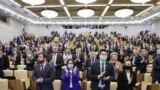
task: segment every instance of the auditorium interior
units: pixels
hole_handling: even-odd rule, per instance
[[[127,73],[125,69],[125,62],[130,61],[131,65],[131,72],[135,73],[135,83],[131,89],[129,82],[132,78],[129,79],[126,73],[126,80],[128,79],[125,89],[127,90],[160,90],[160,19],[160,0],[0,0],[0,71],[0,90],[125,90],[121,86],[122,82],[120,82],[121,78],[120,76],[123,71]],[[91,70],[95,70],[94,66],[97,62],[102,63],[101,58],[101,53],[105,50],[107,54],[105,63],[110,63],[113,67],[113,72],[116,74],[112,77],[118,78],[113,80],[110,78],[104,82],[109,83],[109,89],[96,89],[93,88],[96,81],[104,78],[99,79],[102,73],[95,75],[97,72]],[[54,66],[54,79],[51,84],[54,88],[50,89],[39,85],[39,84],[46,85],[45,78],[49,78],[50,74],[44,77],[41,83],[37,83],[34,77],[39,75],[35,75],[36,69],[35,67],[39,65],[39,53],[41,53],[50,67]],[[69,69],[67,60],[71,59],[74,64],[74,69],[76,68],[79,72],[77,77],[81,78],[78,81],[81,89],[74,89],[74,84],[72,81],[68,84],[70,89],[66,89],[63,87],[65,82],[61,75],[65,69]],[[51,56],[55,48],[58,48],[56,53],[57,57]],[[122,70],[120,70],[120,66],[116,67],[117,62],[122,65]],[[94,63],[92,64],[91,56],[95,57]],[[57,59],[59,54],[63,58]],[[56,62],[50,62],[56,58]],[[117,56],[115,61],[113,55]],[[47,74],[51,72],[46,70]],[[48,57],[44,57],[44,53]],[[38,84],[41,88],[38,89]],[[107,64],[105,68],[107,69]],[[99,83],[97,87],[99,88]]]

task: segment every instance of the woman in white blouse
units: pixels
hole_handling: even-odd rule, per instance
[[[68,59],[72,59],[72,55],[70,49],[66,49],[63,54],[63,58],[65,63],[65,65]]]

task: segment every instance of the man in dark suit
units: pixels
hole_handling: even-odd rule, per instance
[[[94,51],[90,51],[89,55],[90,55],[89,59],[88,57],[85,64],[85,66],[87,70],[88,73],[90,69],[93,64],[97,61],[98,61],[96,57],[96,52]]]
[[[48,62],[53,65],[55,66],[55,73],[56,71],[55,78],[57,79],[61,79],[62,69],[62,67],[64,64],[63,56],[58,53],[58,48],[60,48],[56,45],[53,45],[52,50],[53,53],[49,56]]]
[[[48,63],[47,64],[46,58],[47,60],[47,55],[44,53],[39,53],[38,56],[38,64],[35,65],[33,74],[32,78],[36,83],[36,90],[54,90],[53,85],[52,87],[52,82],[53,82],[55,77],[55,73],[54,66],[53,66]]]
[[[81,49],[80,48],[76,48],[76,50],[75,54],[72,55],[73,61],[74,59],[75,64],[80,71],[82,71],[82,65],[84,61],[84,58],[82,52],[81,54]]]
[[[135,62],[137,58],[138,52],[136,49],[133,49],[133,53],[130,57],[130,59],[132,63],[133,66],[135,66]]]
[[[146,71],[146,69],[148,61],[146,56],[146,52],[148,52],[144,49],[142,49],[139,56],[138,54],[135,60],[136,70],[137,73],[139,71],[141,73],[145,73]]]
[[[160,56],[157,56],[153,61],[153,65],[152,63],[153,67],[152,74],[151,74],[153,79],[152,80],[153,83],[158,83],[156,84],[160,83]]]
[[[90,70],[89,72],[89,76],[91,80],[91,90],[110,90],[110,82],[114,77],[114,70],[113,65],[106,61],[107,60],[107,56],[108,54],[106,50],[105,49],[101,49],[103,50],[100,50],[100,56],[99,54],[100,60],[96,62],[92,65]]]
[[[2,69],[0,67],[0,78],[3,78],[4,77],[4,73]]]
[[[92,65],[97,61],[98,61],[96,57],[96,52],[94,51],[90,51],[89,55],[90,55],[89,59],[88,57],[85,64],[85,67],[87,71],[87,80],[90,80],[88,74],[89,71]]]
[[[13,54],[12,55],[13,59],[13,63],[14,65],[18,65],[21,64],[21,54],[19,50],[16,49],[18,48],[14,48]]]
[[[7,56],[3,54],[3,52],[1,48],[0,50],[0,67],[2,70],[7,69],[9,69],[9,60]]]

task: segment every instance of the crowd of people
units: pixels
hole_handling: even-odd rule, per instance
[[[89,32],[85,35],[81,33],[78,36],[74,33],[66,31],[61,37],[57,31],[53,31],[50,36],[46,36],[35,38],[35,35],[30,35],[24,32],[22,35],[15,38],[8,43],[0,44],[0,77],[4,77],[3,69],[10,69],[10,65],[16,65],[15,66],[22,64],[26,65],[26,69],[34,71],[33,75],[33,79],[37,84],[37,90],[53,90],[52,83],[55,79],[59,79],[63,81],[62,90],[81,90],[79,82],[80,78],[79,71],[86,72],[86,80],[91,81],[91,90],[109,90],[111,81],[117,82],[118,86],[117,90],[133,90],[133,87],[137,87],[140,83],[136,81],[136,73],[146,73],[147,65],[149,62],[149,55],[153,55],[153,69],[151,75],[152,75],[153,83],[160,83],[160,39],[158,35],[154,33],[150,33],[149,31],[141,31],[138,35],[134,36],[121,35],[120,33],[115,32],[111,32],[109,35],[103,32],[99,33],[98,32],[94,33]],[[136,67],[135,71],[131,70],[134,65]]]

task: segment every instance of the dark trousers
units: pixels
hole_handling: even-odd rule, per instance
[[[110,90],[110,83],[109,85],[107,84],[104,89],[102,89],[97,86],[91,88],[91,90]]]

